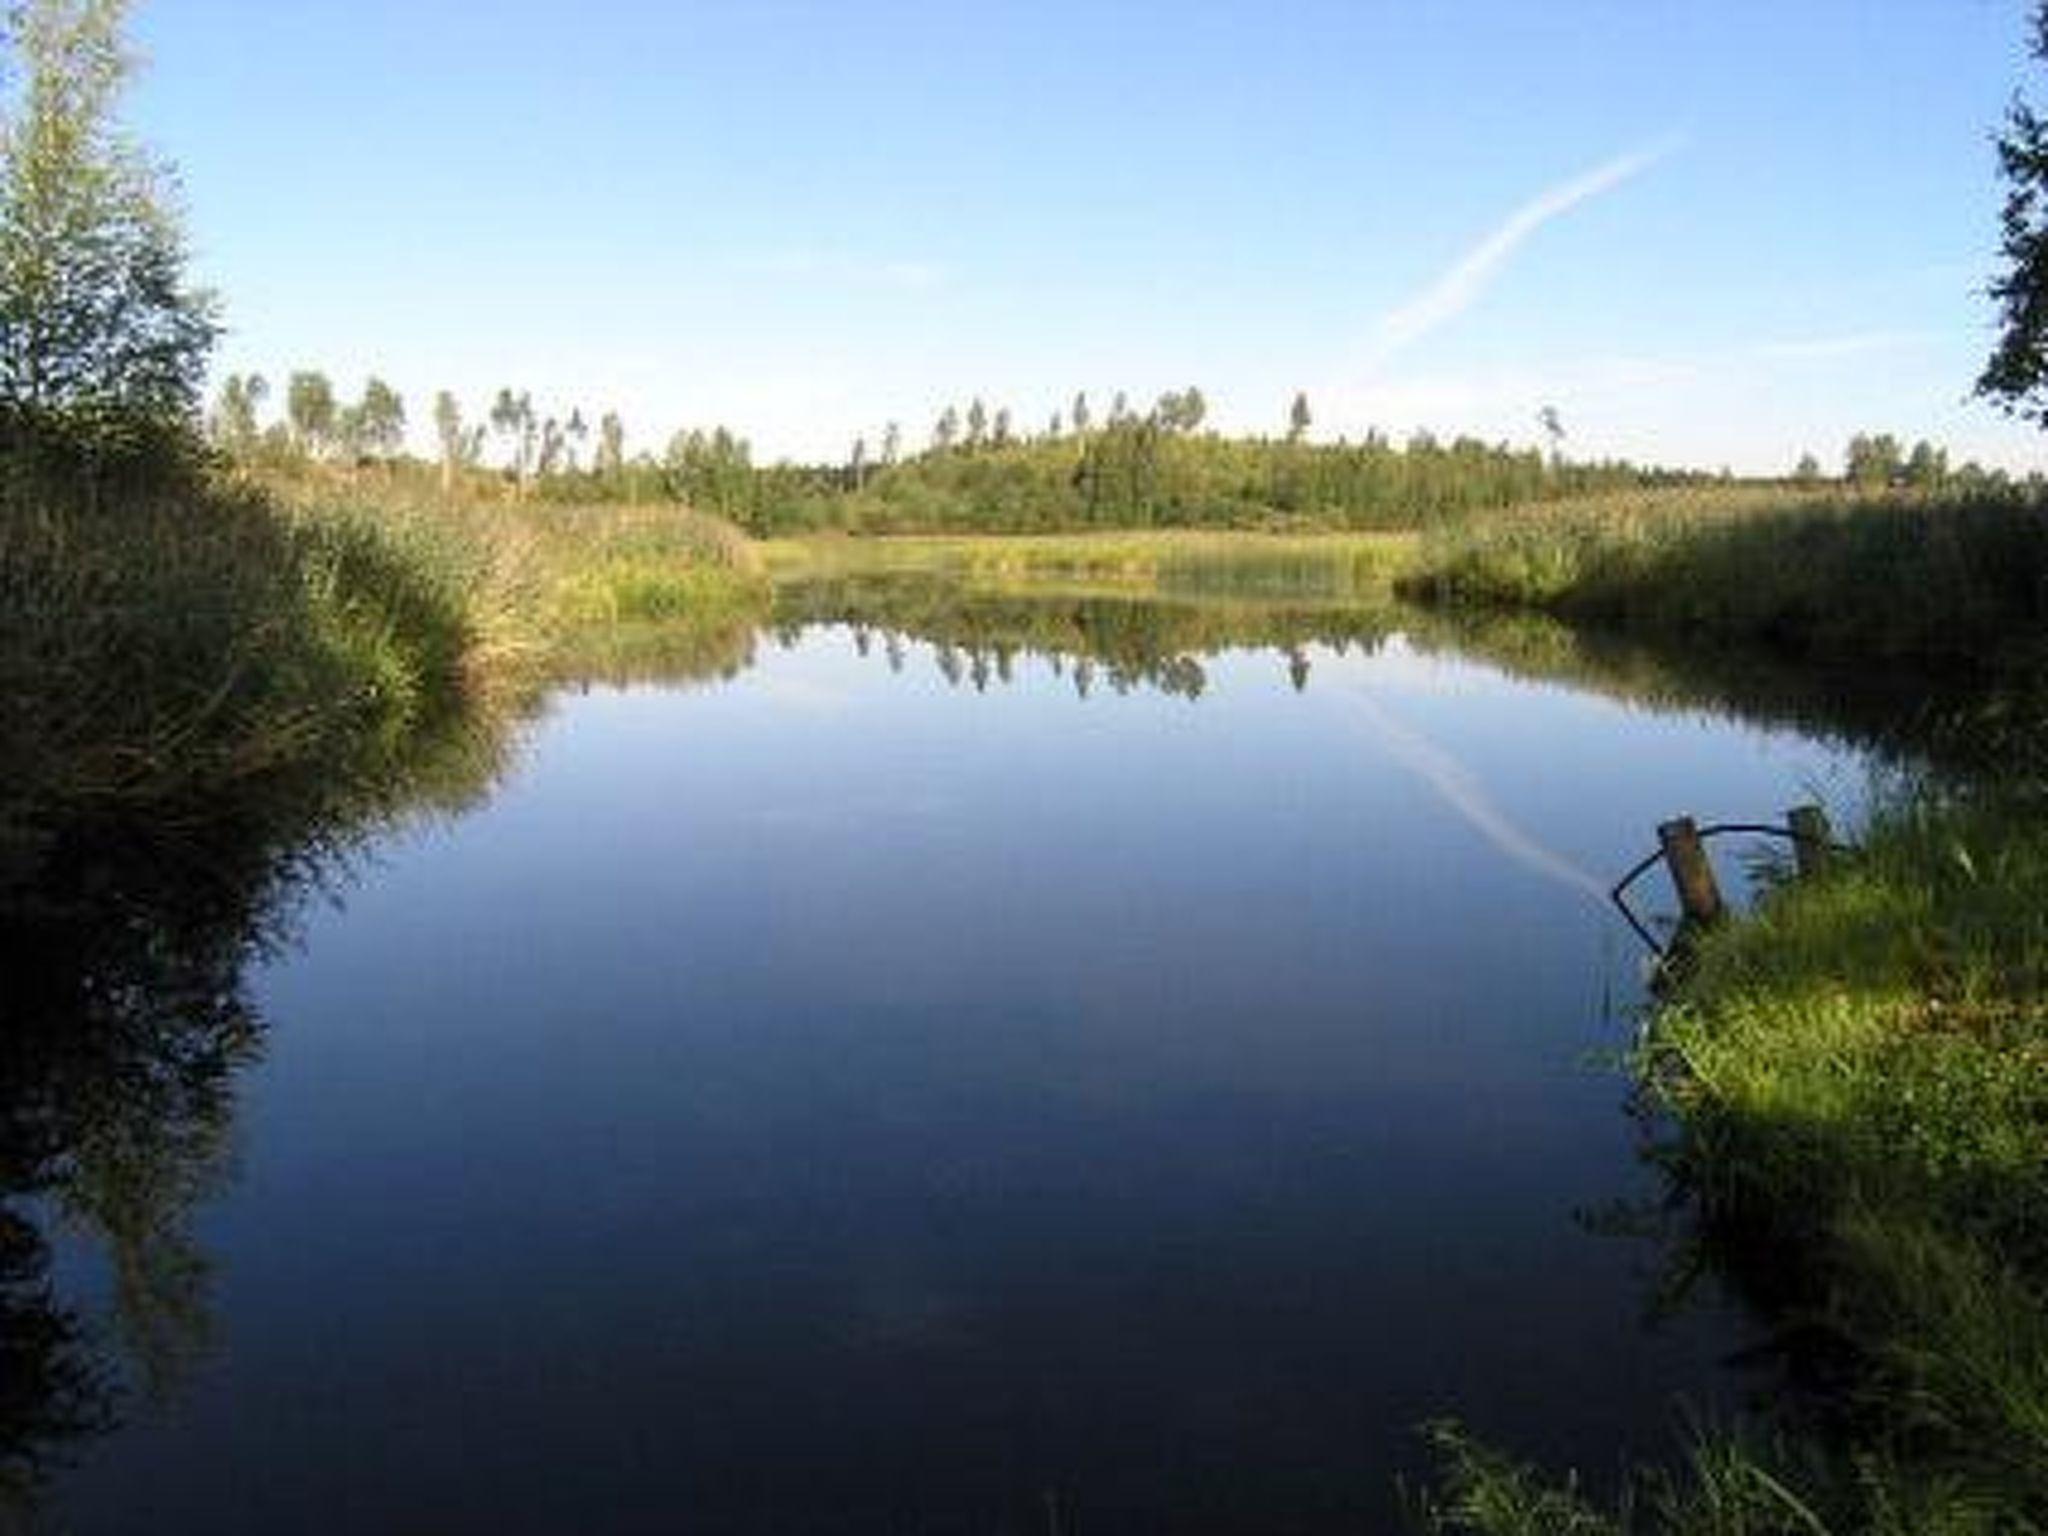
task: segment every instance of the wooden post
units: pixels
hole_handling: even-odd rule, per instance
[[[1681,817],[1658,826],[1658,837],[1685,919],[1696,925],[1712,924],[1723,915],[1723,902],[1695,822],[1691,817]]]
[[[1788,827],[1793,836],[1797,873],[1803,879],[1820,873],[1827,867],[1832,847],[1831,829],[1824,808],[1815,804],[1805,804],[1790,809],[1786,814]]]

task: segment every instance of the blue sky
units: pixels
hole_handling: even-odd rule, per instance
[[[1223,428],[1279,431],[1293,390],[1309,392],[1318,435],[1418,428],[1532,442],[1541,405],[1556,404],[1576,452],[1749,470],[1781,470],[1808,447],[1832,463],[1853,430],[1888,430],[2018,469],[2048,464],[2048,440],[1967,397],[1990,339],[2000,190],[1990,138],[2014,89],[2048,77],[2025,57],[2022,0],[1592,0],[1206,4],[627,3],[155,0],[136,15],[149,64],[131,104],[136,129],[179,167],[197,268],[227,303],[221,369],[324,367],[350,393],[373,371],[403,390],[417,423],[442,386],[479,411],[500,385],[530,388],[544,409],[620,410],[634,448],[657,448],[677,426],[727,424],[753,438],[760,456],[835,454],[894,419],[918,442],[943,404],[979,393],[1035,427],[1084,387],[1097,402],[1199,383]]]

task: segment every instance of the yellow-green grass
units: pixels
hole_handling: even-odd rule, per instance
[[[1689,1473],[1639,1478],[1631,1511],[1597,1510],[1581,1494],[1451,1435],[1433,1529],[1484,1532],[1562,1528],[1622,1532],[1992,1532],[2048,1528],[2048,801],[2042,796],[2040,667],[2048,621],[2048,515],[2027,497],[1845,496],[1719,490],[1632,496],[1480,517],[1426,536],[1403,592],[1439,603],[1542,610],[1580,624],[1726,655],[1747,646],[1877,673],[1908,665],[1939,681],[1920,708],[1983,739],[1969,789],[1918,792],[1877,819],[1863,851],[1818,880],[1785,887],[1748,917],[1702,937],[1689,969],[1656,1011],[1641,1069],[1670,1130],[1661,1155],[1698,1210],[1708,1248],[1775,1321],[1827,1347],[1830,1413],[1795,1441],[1758,1445],[1710,1435]]]
[[[288,498],[249,482],[182,476],[93,503],[70,485],[12,474],[0,482],[0,689],[9,717],[0,745],[0,885],[31,878],[73,828],[128,818],[165,833],[262,812],[280,842],[383,801],[439,754],[433,743],[491,734],[551,682],[589,667],[608,674],[685,656],[719,661],[732,645],[682,644],[652,631],[744,631],[767,607],[767,589],[744,542],[728,527],[677,509],[436,505],[342,485]]]
[[[1399,581],[1403,594],[1439,603],[1540,608],[1577,622],[1708,643],[1763,645],[1788,654],[1871,665],[1898,664],[2017,674],[2039,668],[2048,626],[2048,508],[2022,495],[1856,497],[1740,489],[1621,497],[1483,516],[1425,536],[1415,566]]]
[[[2000,796],[1908,808],[1881,824],[1859,856],[1819,883],[1787,889],[1751,920],[1707,939],[1678,999],[1659,1017],[1648,1062],[1652,1078],[1679,1118],[1678,1165],[1711,1217],[1781,1238],[1773,1263],[1809,1267],[1833,1323],[1870,1356],[1881,1409],[1902,1413],[1945,1459],[2013,1483],[2037,1515],[2048,1515],[2048,1034],[2048,820],[2038,799]]]
[[[1057,584],[1101,591],[1205,593],[1247,598],[1265,595],[1289,600],[1310,594],[1339,597],[1363,593],[1384,596],[1396,574],[1407,568],[1418,542],[1413,533],[1275,534],[1186,531],[1182,530],[1043,535],[918,535],[875,537],[820,536],[766,541],[757,546],[763,566],[778,583],[881,574],[943,576],[977,587]]]
[[[751,543],[727,522],[671,504],[574,506],[522,501],[443,500],[431,494],[409,495],[372,483],[321,487],[311,495],[292,487],[294,514],[311,521],[362,520],[403,544],[435,549],[461,567],[479,663],[485,677],[519,687],[574,671],[577,658],[605,650],[611,631],[664,627],[720,629],[747,622],[765,612],[767,585]]]
[[[1696,1209],[1707,1248],[1730,1278],[1828,1367],[1827,1415],[1800,1434],[1762,1441],[1721,1433],[1704,1437],[1689,1469],[1638,1475],[1632,1511],[1598,1510],[1573,1481],[1547,1478],[1452,1431],[1437,1435],[1445,1469],[1428,1528],[1496,1535],[1547,1528],[1622,1533],[1975,1533],[2037,1531],[2048,1521],[2048,817],[2038,796],[2003,793],[1915,800],[1883,814],[1861,850],[1819,878],[1781,887],[1750,916],[1702,936],[1683,979],[1655,1015],[1640,1068],[1670,1130],[1659,1154]]]

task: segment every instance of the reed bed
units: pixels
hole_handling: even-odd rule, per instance
[[[359,806],[423,765],[434,741],[491,729],[625,626],[644,652],[648,629],[729,626],[766,607],[765,586],[741,537],[727,526],[676,508],[443,507],[360,494],[280,495],[258,484],[193,475],[88,502],[64,484],[0,478],[0,887],[30,881],[73,828],[123,821],[165,836],[274,802],[280,827],[315,828],[341,805]]]
[[[1709,644],[1763,645],[1794,656],[2011,671],[2039,666],[2048,614],[2048,507],[2020,493],[1959,496],[1805,494],[1765,489],[1712,489],[1624,495],[1479,517],[1424,535],[1415,567],[1398,582],[1402,594],[1431,603],[1541,609],[1576,622]]]

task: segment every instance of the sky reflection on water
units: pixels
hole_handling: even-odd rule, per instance
[[[1636,1158],[1623,1081],[1587,1058],[1625,1043],[1638,954],[1599,894],[1672,813],[1759,820],[1821,788],[1841,809],[1862,793],[1855,757],[1791,733],[1644,709],[1391,643],[1206,654],[1199,698],[1142,685],[1076,694],[1072,663],[1015,655],[980,689],[923,641],[886,649],[835,625],[760,647],[751,671],[712,690],[600,689],[559,699],[516,774],[474,814],[392,839],[339,906],[308,912],[299,949],[256,977],[269,1045],[242,1083],[239,1178],[199,1218],[220,1345],[174,1399],[88,1450],[57,1501],[77,1529],[337,1530],[1045,1530],[1046,1497],[1095,1530],[1360,1530],[1388,1521],[1395,1474],[1418,1475],[1417,1421],[1452,1412],[1521,1453],[1607,1473],[1628,1454],[1664,1451],[1676,1403],[1727,1400],[1743,1325],[1713,1299],[1648,1329],[1655,1246],[1588,1233],[1583,1211],[1658,1191]],[[68,1248],[59,1274],[91,1295],[94,1262]]]

